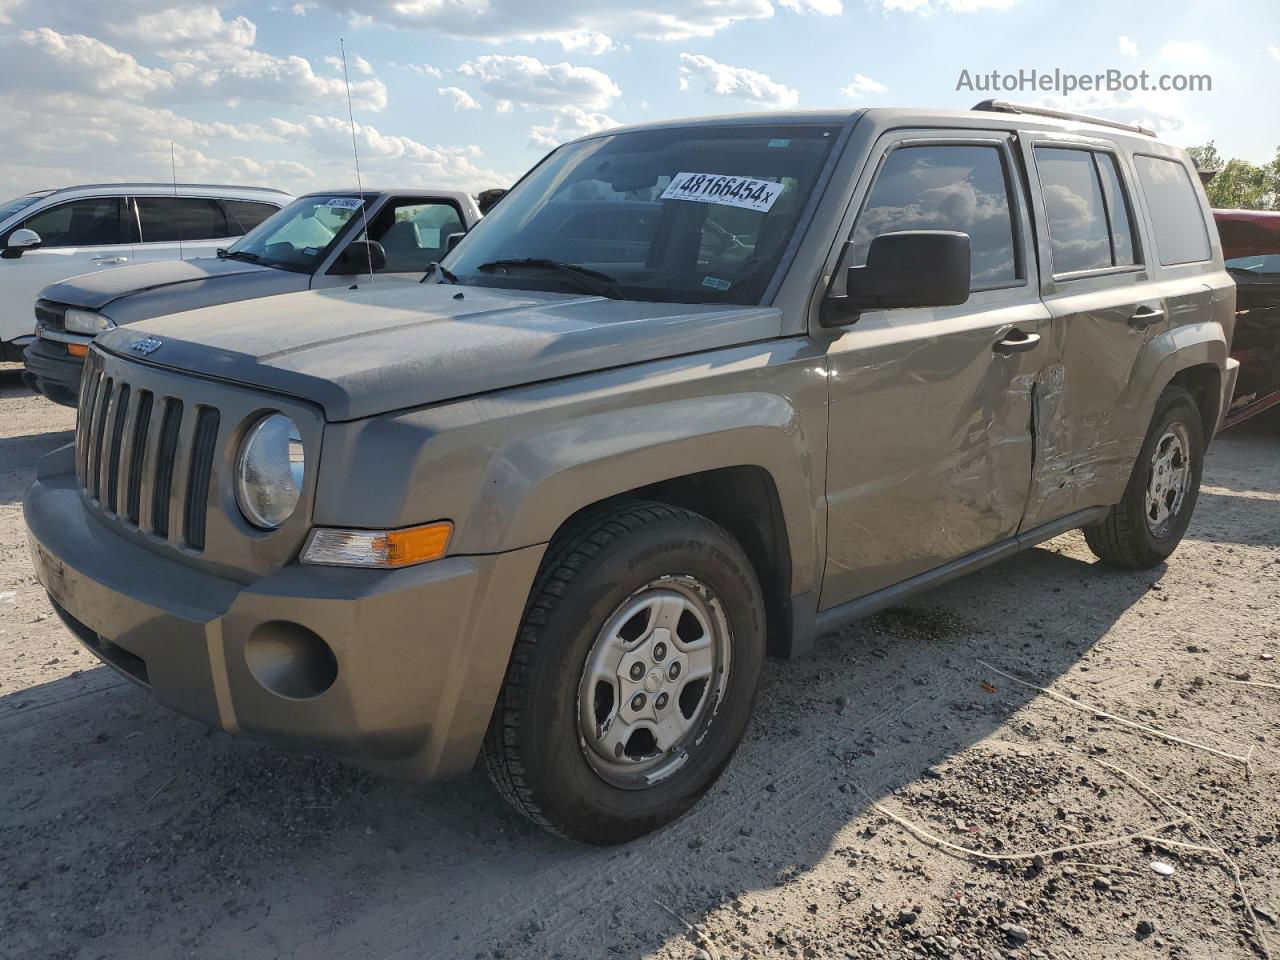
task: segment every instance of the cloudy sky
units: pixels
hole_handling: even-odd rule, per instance
[[[988,94],[955,89],[963,69],[973,74],[1024,69],[1210,74],[1214,90],[1207,93],[1081,94],[1051,102],[1152,124],[1184,146],[1215,139],[1224,153],[1264,161],[1280,143],[1280,6],[1273,0],[1244,0],[1231,4],[1151,0],[348,0],[0,0],[0,132],[8,144],[0,164],[0,194],[78,182],[123,179],[168,179],[171,139],[183,180],[258,183],[299,190],[354,183],[338,37],[345,40],[365,182],[451,186],[474,190],[510,182],[557,142],[614,125],[690,115],[784,108],[877,105],[967,107]],[[1007,99],[1040,100],[1041,94],[1021,93]]]

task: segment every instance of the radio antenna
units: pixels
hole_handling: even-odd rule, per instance
[[[352,137],[354,164],[362,218],[362,225],[365,238],[370,284],[374,282],[371,241],[368,228],[367,208],[363,190],[353,109],[344,39],[340,38],[340,48],[343,71],[344,82],[348,104],[349,122]]]
[[[171,138],[170,143],[171,175],[171,179],[173,195],[176,201],[178,197],[178,190],[176,174],[176,166],[174,142]],[[174,220],[177,230],[177,234],[179,250],[179,260],[184,259],[183,254],[183,246],[181,220],[177,210],[174,210]]]

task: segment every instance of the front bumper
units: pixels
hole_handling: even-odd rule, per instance
[[[24,502],[31,554],[37,574],[67,625],[98,658],[150,691],[164,705],[214,727],[337,755],[380,773],[415,780],[433,779],[470,770],[483,740],[543,545],[490,556],[454,557],[393,572],[291,565],[247,585],[200,571],[119,536],[86,509],[75,481],[72,446],[45,457]],[[317,636],[331,652],[336,674],[323,693],[306,689],[312,647],[294,641]],[[290,669],[302,670],[302,686],[288,682]]]
[[[34,391],[58,403],[70,406],[77,406],[81,377],[84,366],[84,358],[71,356],[67,351],[66,344],[39,337],[29,344],[22,355],[25,368],[22,376],[24,383]]]

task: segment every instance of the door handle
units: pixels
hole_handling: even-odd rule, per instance
[[[1014,329],[1002,339],[996,342],[993,346],[995,352],[1004,356],[1031,351],[1037,348],[1041,339],[1039,334],[1029,334],[1023,331]]]
[[[1161,321],[1165,316],[1164,310],[1159,308],[1140,305],[1128,320],[1129,325],[1140,331]]]
[[[101,256],[91,258],[92,262],[107,264],[122,264],[128,262],[128,258],[124,256]]]

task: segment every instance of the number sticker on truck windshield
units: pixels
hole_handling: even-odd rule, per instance
[[[331,208],[346,209],[358,209],[361,205],[361,201],[357,198],[332,198],[326,202],[326,206]]]
[[[752,178],[699,173],[680,172],[673,178],[659,199],[707,202],[765,212],[769,210],[785,188],[782,183]]]

